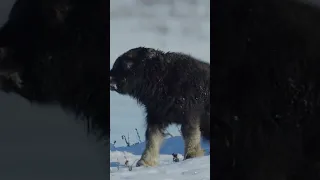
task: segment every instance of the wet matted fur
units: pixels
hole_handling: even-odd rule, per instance
[[[320,97],[320,8],[301,2],[290,0],[231,0],[229,1],[216,1],[221,4],[214,4],[212,12],[213,21],[211,25],[213,34],[211,62],[212,73],[211,78],[211,98],[213,134],[211,140],[212,167],[211,178],[227,180],[239,179],[250,180],[316,180],[320,179]]]
[[[153,166],[157,164],[160,147],[164,137],[164,131],[167,126],[173,123],[180,124],[185,144],[185,158],[190,158],[203,155],[203,151],[200,144],[201,135],[210,140],[210,65],[186,54],[171,52],[164,52],[151,48],[137,47],[126,52],[117,58],[110,72],[110,89],[124,95],[128,95],[134,98],[145,107],[147,128],[146,133],[146,139],[147,141],[146,148],[137,166]]]
[[[0,86],[1,90],[9,93],[17,93],[33,103],[46,104],[57,104],[69,111],[73,112],[81,119],[87,120],[89,125],[88,130],[97,136],[108,140],[110,129],[109,130],[108,97],[108,81],[107,77],[108,57],[107,53],[108,48],[107,11],[107,1],[103,0],[94,0],[89,2],[84,0],[17,0],[10,13],[8,21],[0,28]]]

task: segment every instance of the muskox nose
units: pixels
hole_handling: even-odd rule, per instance
[[[117,90],[117,85],[114,77],[110,76],[110,90],[113,91]]]

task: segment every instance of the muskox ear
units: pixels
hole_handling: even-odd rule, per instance
[[[167,64],[168,63],[167,59],[166,59],[164,54],[163,51],[158,50],[150,48],[148,48],[147,51],[147,59],[151,59],[156,62],[159,63],[163,64]]]
[[[156,67],[157,67],[161,69],[161,70],[165,70],[166,69],[167,63],[163,55],[163,52],[162,51],[151,48],[147,48],[147,52],[146,55],[148,60],[149,58],[149,62],[153,64],[155,68]]]
[[[147,47],[146,52],[147,59],[153,59],[157,57],[157,50],[156,50],[152,48],[148,48]]]

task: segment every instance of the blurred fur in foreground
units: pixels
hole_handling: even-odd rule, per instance
[[[1,90],[9,93],[16,93],[20,95],[33,103],[38,103],[44,105],[53,104],[57,104],[67,110],[75,113],[79,119],[85,119],[88,123],[88,130],[97,136],[108,140],[110,130],[109,127],[107,73],[108,62],[107,47],[108,49],[107,36],[107,1],[101,0],[95,0],[89,3],[83,0],[50,0],[46,1],[38,0],[17,0],[10,13],[8,21],[0,28],[0,86]]]
[[[307,4],[290,0],[240,0],[213,2],[212,17],[212,48],[211,65],[212,69],[211,82],[212,110],[211,114],[213,129],[211,144],[212,164],[211,178],[227,180],[239,179],[252,180],[320,180],[320,173],[320,89],[320,22],[320,9]]]

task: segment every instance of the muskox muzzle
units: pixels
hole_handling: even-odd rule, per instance
[[[110,89],[111,91],[115,91],[119,88],[117,88],[117,84],[115,80],[115,77],[114,79],[111,75],[110,78]]]

